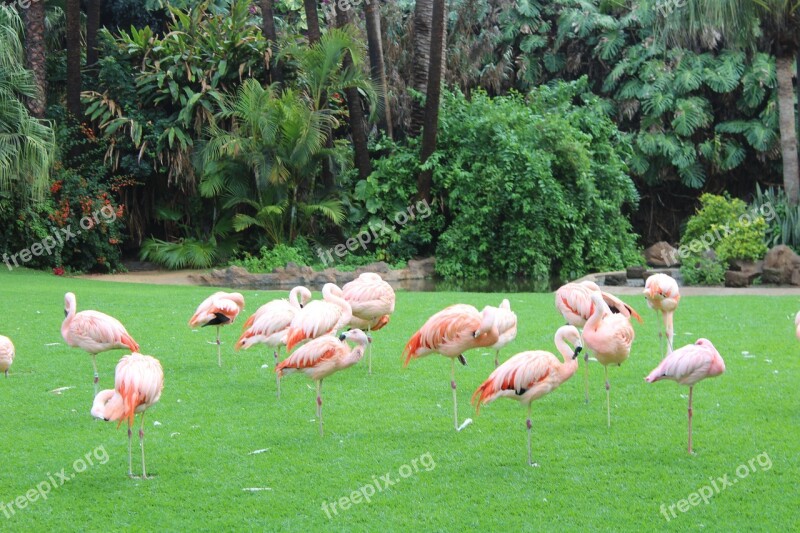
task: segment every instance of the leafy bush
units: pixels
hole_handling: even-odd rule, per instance
[[[800,205],[790,206],[783,188],[769,188],[763,191],[756,183],[756,195],[751,205],[751,210],[756,211],[765,217],[768,224],[765,243],[767,247],[771,247],[782,244],[792,247],[796,252],[800,252]]]
[[[687,285],[720,285],[724,282],[725,268],[724,264],[717,259],[711,258],[704,256],[692,256],[684,261],[681,267],[681,271],[684,281]]]
[[[444,93],[437,150],[428,164],[434,167],[435,195],[444,197],[444,209],[449,219],[436,248],[438,273],[455,278],[520,277],[549,279],[552,273],[570,279],[589,271],[616,269],[641,262],[634,234],[623,209],[637,205],[638,196],[622,158],[632,150],[629,141],[603,113],[601,102],[587,91],[586,79],[537,89],[526,99],[520,95],[492,98],[481,92],[474,92],[468,100],[462,93]]]
[[[268,273],[279,267],[284,267],[288,262],[293,262],[301,266],[309,265],[312,261],[303,251],[293,246],[282,244],[277,244],[271,249],[262,246],[257,257],[245,252],[243,259],[233,260],[230,264],[243,267],[252,273]]]

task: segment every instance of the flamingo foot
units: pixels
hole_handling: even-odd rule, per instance
[[[462,431],[464,429],[472,423],[474,421],[470,418],[466,418],[462,423],[457,429],[458,432]]]

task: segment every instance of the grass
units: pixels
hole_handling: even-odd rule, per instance
[[[695,386],[695,456],[686,455],[686,389],[668,381],[647,385],[642,378],[659,362],[658,323],[640,298],[629,299],[645,316],[628,362],[609,371],[612,387],[612,428],[606,428],[602,366],[591,367],[591,403],[584,405],[581,373],[533,406],[534,456],[540,468],[526,466],[524,408],[504,399],[482,409],[478,418],[467,404],[471,394],[493,369],[492,354],[466,353],[470,366],[457,368],[460,415],[476,421],[462,433],[453,432],[449,360],[434,355],[401,368],[400,354],[407,339],[433,313],[451,303],[499,304],[500,294],[454,293],[399,293],[391,324],[374,335],[374,375],[367,376],[365,361],[326,380],[324,387],[326,436],[318,437],[312,381],[296,374],[284,378],[281,401],[276,402],[271,356],[265,349],[232,353],[238,325],[223,329],[223,367],[217,367],[212,328],[194,332],[186,324],[196,305],[213,289],[105,283],[26,271],[0,274],[5,320],[0,332],[12,338],[18,351],[9,379],[0,378],[0,439],[4,453],[0,485],[0,500],[7,504],[63,469],[75,477],[7,518],[0,511],[0,530],[34,531],[74,529],[93,530],[429,530],[506,529],[526,524],[537,529],[788,529],[795,527],[800,415],[797,392],[800,364],[792,317],[800,305],[798,297],[684,297],[675,319],[677,347],[703,336],[713,341],[727,362],[726,374]],[[99,309],[120,319],[146,352],[160,359],[166,375],[162,400],[146,416],[149,481],[127,478],[126,429],[90,418],[93,391],[89,356],[64,344],[60,334],[65,291],[75,291],[79,309]],[[552,335],[562,321],[549,294],[513,294],[509,296],[520,322],[518,338],[500,357],[528,349],[554,350]],[[659,506],[674,504],[725,475],[737,482],[667,522]],[[321,506],[344,497],[388,473],[396,483],[365,501],[327,517]],[[114,367],[123,350],[98,355],[101,389],[112,386]],[[282,292],[246,291],[247,313]],[[108,458],[82,471],[78,460],[94,450],[104,450]],[[737,478],[736,470],[761,454],[746,477]],[[73,386],[58,396],[47,391],[66,386]],[[243,488],[271,488],[250,493]]]

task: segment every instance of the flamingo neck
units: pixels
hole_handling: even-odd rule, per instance
[[[593,311],[586,323],[584,329],[588,329],[595,330],[599,327],[602,321],[605,311],[604,306],[605,308],[604,302],[596,303],[592,299],[593,307]]]
[[[61,330],[62,336],[66,341],[70,329],[71,323],[75,315],[75,311],[76,305],[74,301],[68,301],[66,309],[67,309],[67,314],[62,323]]]
[[[365,344],[358,344],[353,347],[348,355],[344,359],[344,366],[348,367],[353,365],[362,359],[365,352]]]
[[[338,323],[337,329],[349,323],[352,318],[352,309],[349,303],[340,295],[341,291],[338,287],[326,285],[323,291],[323,296],[324,300],[341,308],[342,312],[342,315]],[[333,292],[334,287],[338,290],[339,294]]]
[[[563,362],[560,366],[559,370],[562,377],[565,380],[572,376],[578,368],[578,359],[572,355],[574,355],[574,351],[566,341],[563,334],[559,332],[555,340],[555,344],[559,352],[563,358]]]
[[[289,297],[289,301],[292,306],[297,309],[300,309],[301,306],[298,295],[300,291],[300,287],[294,287],[290,292]]]

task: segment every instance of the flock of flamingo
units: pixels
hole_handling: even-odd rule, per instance
[[[499,364],[498,352],[517,337],[517,318],[506,299],[499,307],[487,306],[480,312],[472,305],[454,304],[431,316],[407,343],[403,352],[405,367],[412,360],[434,353],[450,358],[455,430],[462,431],[472,419],[459,423],[455,373],[456,359],[466,366],[465,352],[479,347],[495,350],[495,369],[471,397],[478,413],[481,406],[502,397],[518,400],[526,409],[528,465],[534,466],[531,449],[531,402],[555,390],[578,370],[578,355],[584,351],[584,401],[589,402],[588,374],[589,351],[604,368],[608,426],[611,422],[608,365],[621,365],[629,356],[635,333],[630,319],[643,320],[633,308],[589,281],[565,284],[555,292],[555,306],[568,323],[555,332],[555,344],[564,361],[547,351],[524,351]],[[388,323],[395,306],[395,291],[376,273],[364,273],[341,288],[331,283],[323,285],[322,300],[313,300],[308,288],[300,286],[290,290],[289,299],[275,299],[261,306],[244,324],[244,330],[235,346],[236,351],[263,343],[274,348],[277,398],[283,374],[302,372],[317,383],[316,401],[320,435],[324,434],[322,412],[322,381],[331,374],[357,364],[368,350],[369,373],[372,369],[369,333],[381,329]],[[136,413],[142,414],[139,435],[142,458],[142,478],[147,478],[144,453],[144,412],[159,400],[163,387],[164,374],[160,362],[152,356],[139,354],[139,346],[119,320],[99,311],[85,310],[77,313],[74,293],[65,294],[65,317],[60,331],[67,345],[79,348],[92,355],[95,393],[91,414],[98,419],[128,423],[129,474],[132,478],[132,428]],[[704,338],[673,351],[674,330],[672,318],[680,300],[678,284],[670,276],[658,273],[647,278],[644,293],[648,306],[662,315],[667,347],[663,361],[644,379],[649,383],[666,379],[688,386],[688,452],[692,454],[692,394],[694,385],[702,379],[723,374],[726,364],[711,342]],[[203,301],[189,321],[191,327],[215,326],[218,362],[221,366],[220,327],[232,324],[244,307],[244,297],[238,293],[216,292]],[[116,367],[114,389],[97,391],[99,379],[95,355],[113,349],[128,349],[133,353],[122,357]],[[14,346],[8,338],[0,335],[0,370],[7,375],[14,358]],[[281,345],[291,354],[281,361],[279,354]],[[800,311],[795,320],[800,339]]]

